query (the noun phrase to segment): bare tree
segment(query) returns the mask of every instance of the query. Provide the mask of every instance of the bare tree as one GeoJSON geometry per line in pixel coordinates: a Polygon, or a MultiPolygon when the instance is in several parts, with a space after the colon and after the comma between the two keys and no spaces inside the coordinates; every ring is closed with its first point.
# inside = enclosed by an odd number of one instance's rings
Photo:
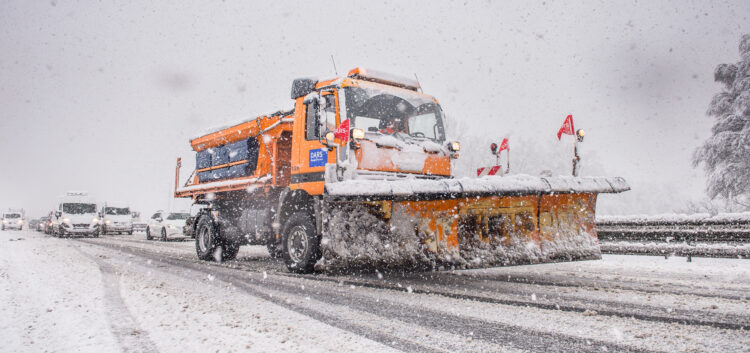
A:
{"type": "Polygon", "coordinates": [[[746,34],[741,37],[739,48],[741,60],[735,64],[721,64],[716,67],[714,75],[716,81],[723,84],[723,90],[714,96],[706,113],[716,119],[712,129],[712,134],[703,145],[696,150],[693,156],[693,163],[695,167],[702,165],[708,177],[707,184],[708,195],[711,199],[720,198],[750,209],[750,34],[746,34]]]}

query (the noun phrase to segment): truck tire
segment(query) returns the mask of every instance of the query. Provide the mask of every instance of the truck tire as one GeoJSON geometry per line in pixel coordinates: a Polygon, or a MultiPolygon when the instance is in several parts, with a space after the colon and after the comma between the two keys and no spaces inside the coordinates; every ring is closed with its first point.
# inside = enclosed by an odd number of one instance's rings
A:
{"type": "Polygon", "coordinates": [[[201,216],[196,227],[196,240],[195,244],[197,257],[201,260],[210,261],[214,260],[213,253],[218,245],[218,230],[213,223],[209,216],[201,216]]]}
{"type": "Polygon", "coordinates": [[[147,227],[146,230],[146,240],[151,240],[154,238],[151,235],[150,231],[150,227],[147,227]]]}
{"type": "Polygon", "coordinates": [[[319,248],[320,240],[316,233],[314,224],[310,215],[306,212],[296,212],[286,221],[282,237],[282,255],[289,271],[300,273],[309,273],[313,271],[315,264],[320,257],[320,252],[319,248]]]}

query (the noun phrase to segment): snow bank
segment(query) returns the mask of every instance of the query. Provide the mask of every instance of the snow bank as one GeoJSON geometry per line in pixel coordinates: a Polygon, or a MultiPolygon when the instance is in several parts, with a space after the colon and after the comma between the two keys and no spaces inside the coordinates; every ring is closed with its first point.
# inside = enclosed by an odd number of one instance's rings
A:
{"type": "Polygon", "coordinates": [[[717,244],[697,243],[692,244],[684,243],[671,243],[655,242],[641,243],[621,241],[619,242],[601,242],[601,248],[602,252],[616,254],[643,254],[656,255],[699,256],[714,257],[737,258],[750,258],[750,244],[735,244],[721,243],[717,244]]]}
{"type": "Polygon", "coordinates": [[[648,215],[631,215],[609,216],[598,216],[596,220],[598,222],[611,224],[624,223],[705,223],[750,222],[750,212],[744,212],[742,213],[720,213],[713,216],[707,213],[687,214],[680,214],[674,213],[670,214],[648,215]]]}

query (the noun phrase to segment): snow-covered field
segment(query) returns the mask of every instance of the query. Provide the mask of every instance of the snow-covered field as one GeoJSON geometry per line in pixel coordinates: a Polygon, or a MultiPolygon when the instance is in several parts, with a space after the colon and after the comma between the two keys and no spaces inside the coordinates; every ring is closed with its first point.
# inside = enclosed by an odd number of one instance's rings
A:
{"type": "Polygon", "coordinates": [[[592,261],[415,274],[292,275],[286,272],[281,262],[270,258],[263,247],[244,247],[236,261],[220,264],[197,262],[193,242],[147,242],[142,234],[94,239],[60,239],[29,231],[0,231],[0,352],[145,352],[346,351],[359,352],[404,351],[452,352],[457,351],[533,351],[537,352],[600,351],[731,352],[750,351],[750,260],[693,258],[689,263],[685,258],[607,255],[601,261],[592,261]]]}

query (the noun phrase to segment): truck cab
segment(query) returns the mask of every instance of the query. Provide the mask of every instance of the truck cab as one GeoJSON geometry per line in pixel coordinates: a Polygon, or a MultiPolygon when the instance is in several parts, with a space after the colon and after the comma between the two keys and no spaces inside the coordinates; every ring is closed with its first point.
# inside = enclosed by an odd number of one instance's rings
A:
{"type": "Polygon", "coordinates": [[[291,165],[291,190],[304,190],[312,195],[322,195],[325,184],[354,179],[396,180],[409,178],[426,179],[451,178],[451,159],[458,157],[459,143],[447,141],[442,110],[436,98],[419,91],[419,85],[417,81],[362,68],[355,68],[344,78],[322,82],[306,79],[298,79],[293,83],[292,98],[296,98],[291,165]]]}
{"type": "Polygon", "coordinates": [[[53,235],[63,237],[77,235],[98,237],[99,233],[100,222],[97,211],[97,203],[85,192],[69,192],[59,199],[57,209],[54,214],[56,220],[54,223],[53,235]]]}
{"type": "Polygon", "coordinates": [[[11,229],[15,229],[22,230],[24,226],[25,221],[22,212],[9,211],[2,214],[2,218],[1,220],[2,224],[1,228],[2,230],[11,229]]]}
{"type": "Polygon", "coordinates": [[[129,235],[133,235],[133,218],[129,206],[123,203],[117,203],[107,202],[102,207],[100,211],[99,218],[101,219],[100,234],[103,235],[115,233],[120,234],[125,233],[129,235]]]}

